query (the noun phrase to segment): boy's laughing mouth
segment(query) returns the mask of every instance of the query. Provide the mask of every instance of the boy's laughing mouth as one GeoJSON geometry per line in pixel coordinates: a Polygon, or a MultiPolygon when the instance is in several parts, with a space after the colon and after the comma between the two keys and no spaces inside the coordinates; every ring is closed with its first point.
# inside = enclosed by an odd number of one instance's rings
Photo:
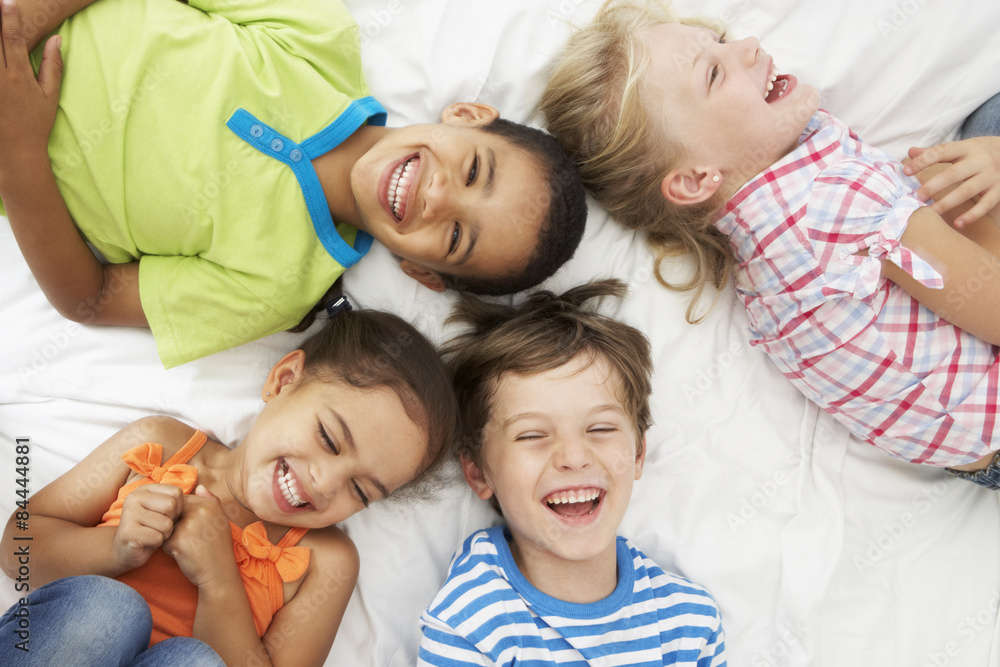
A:
{"type": "Polygon", "coordinates": [[[389,173],[384,193],[386,204],[393,217],[398,221],[404,220],[411,199],[410,195],[414,188],[421,161],[419,155],[413,155],[399,162],[389,173]]]}
{"type": "Polygon", "coordinates": [[[596,487],[588,487],[575,489],[557,491],[545,497],[542,501],[549,510],[565,519],[578,519],[592,515],[597,510],[604,498],[605,491],[596,487]]]}

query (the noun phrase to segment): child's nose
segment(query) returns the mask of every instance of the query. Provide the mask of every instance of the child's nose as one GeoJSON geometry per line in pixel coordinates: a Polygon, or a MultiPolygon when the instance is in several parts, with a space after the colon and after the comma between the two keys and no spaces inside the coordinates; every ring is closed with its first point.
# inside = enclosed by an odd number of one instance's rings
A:
{"type": "Polygon", "coordinates": [[[571,436],[559,438],[556,447],[554,461],[557,467],[568,470],[585,468],[591,463],[591,454],[590,449],[581,437],[571,436]]]}
{"type": "Polygon", "coordinates": [[[755,37],[751,36],[738,41],[737,44],[740,52],[741,58],[745,60],[748,65],[753,65],[756,61],[760,45],[759,40],[755,37]]]}
{"type": "Polygon", "coordinates": [[[446,174],[439,169],[431,178],[423,194],[421,216],[424,222],[433,223],[450,216],[450,207],[453,194],[446,174]]]}

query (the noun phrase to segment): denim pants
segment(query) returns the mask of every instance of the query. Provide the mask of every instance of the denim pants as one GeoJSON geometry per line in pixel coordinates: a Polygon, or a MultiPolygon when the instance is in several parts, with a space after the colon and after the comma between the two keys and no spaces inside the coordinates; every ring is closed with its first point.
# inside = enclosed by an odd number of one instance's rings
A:
{"type": "Polygon", "coordinates": [[[1000,93],[985,102],[979,107],[967,118],[962,127],[961,134],[962,139],[979,136],[1000,136],[1000,93]]]}
{"type": "Polygon", "coordinates": [[[83,667],[123,665],[141,666],[164,665],[188,667],[205,666],[224,667],[223,661],[207,644],[190,637],[169,638],[148,649],[153,621],[147,603],[134,589],[113,579],[99,576],[73,576],[52,582],[32,592],[27,599],[28,605],[15,604],[0,617],[0,665],[14,665],[83,667]]]}

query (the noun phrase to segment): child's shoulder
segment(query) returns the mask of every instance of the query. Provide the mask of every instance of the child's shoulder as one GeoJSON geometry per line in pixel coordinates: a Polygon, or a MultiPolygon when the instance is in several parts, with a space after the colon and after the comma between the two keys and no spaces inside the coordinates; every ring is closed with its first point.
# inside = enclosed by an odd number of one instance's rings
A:
{"type": "Polygon", "coordinates": [[[196,433],[196,429],[173,418],[161,415],[142,417],[119,431],[120,448],[123,452],[143,444],[152,443],[162,446],[163,452],[163,459],[166,460],[182,448],[192,437],[196,433]]]}
{"type": "Polygon", "coordinates": [[[337,580],[345,585],[353,586],[356,581],[360,567],[360,558],[357,548],[347,533],[335,525],[317,529],[310,529],[297,544],[311,549],[309,573],[322,573],[327,577],[337,580]]]}
{"type": "Polygon", "coordinates": [[[673,602],[682,603],[686,601],[699,600],[705,604],[714,608],[716,604],[713,597],[705,587],[681,575],[665,570],[627,538],[619,537],[618,539],[629,551],[637,577],[643,577],[648,578],[651,590],[655,598],[674,598],[673,602]]]}

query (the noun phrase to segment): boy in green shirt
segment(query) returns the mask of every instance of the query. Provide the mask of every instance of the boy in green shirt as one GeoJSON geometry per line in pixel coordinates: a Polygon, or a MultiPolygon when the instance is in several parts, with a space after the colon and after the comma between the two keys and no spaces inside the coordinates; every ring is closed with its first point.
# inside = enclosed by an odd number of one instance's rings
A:
{"type": "Polygon", "coordinates": [[[69,0],[54,14],[38,0],[3,3],[5,67],[0,87],[0,195],[21,250],[48,300],[65,316],[84,323],[150,326],[163,364],[169,367],[294,326],[317,304],[342,271],[357,262],[376,238],[399,258],[402,270],[431,289],[460,288],[489,295],[525,290],[549,276],[572,255],[582,235],[586,212],[582,187],[570,162],[545,133],[499,119],[497,110],[482,104],[454,104],[445,109],[441,123],[385,129],[385,110],[369,94],[361,69],[357,27],[343,6],[330,0],[273,3],[248,1],[104,0],[69,0]],[[57,35],[32,53],[37,81],[26,54],[58,25],[57,35]],[[100,263],[86,241],[110,263],[100,263]]]}

